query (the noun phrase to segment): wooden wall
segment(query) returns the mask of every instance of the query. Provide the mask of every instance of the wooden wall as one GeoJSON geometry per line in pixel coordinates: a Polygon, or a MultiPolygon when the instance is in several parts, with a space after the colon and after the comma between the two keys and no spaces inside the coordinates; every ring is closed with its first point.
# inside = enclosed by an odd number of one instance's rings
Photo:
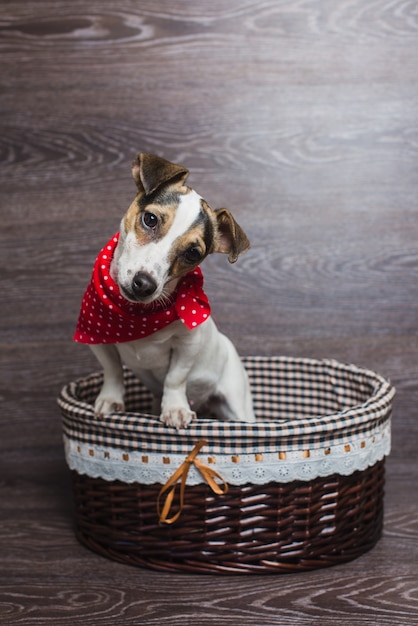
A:
{"type": "Polygon", "coordinates": [[[0,6],[0,368],[0,452],[0,622],[8,624],[174,624],[263,624],[418,624],[417,394],[418,390],[417,171],[418,149],[418,17],[416,3],[400,0],[213,0],[209,2],[157,0],[3,1],[0,6]],[[387,464],[386,521],[384,538],[372,552],[347,566],[283,578],[215,578],[171,576],[131,569],[105,561],[77,544],[72,534],[70,489],[63,457],[60,422],[55,397],[63,384],[98,367],[87,349],[73,344],[71,339],[83,291],[99,248],[115,231],[135,191],[129,166],[137,151],[151,151],[190,168],[190,183],[214,207],[229,206],[252,240],[252,250],[231,267],[224,256],[211,257],[204,262],[206,285],[219,326],[233,339],[241,353],[333,358],[370,367],[391,379],[397,387],[393,428],[393,452],[387,464]]]}

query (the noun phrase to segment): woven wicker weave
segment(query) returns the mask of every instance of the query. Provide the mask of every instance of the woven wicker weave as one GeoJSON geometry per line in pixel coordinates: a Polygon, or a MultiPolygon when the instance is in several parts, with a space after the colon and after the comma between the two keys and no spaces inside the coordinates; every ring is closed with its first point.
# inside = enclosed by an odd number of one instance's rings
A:
{"type": "MultiPolygon", "coordinates": [[[[173,524],[160,524],[157,507],[162,484],[108,479],[90,473],[88,464],[72,471],[76,516],[76,534],[81,543],[102,555],[121,562],[166,571],[213,573],[284,573],[319,568],[352,560],[374,546],[381,534],[383,522],[384,461],[382,456],[361,470],[317,476],[311,480],[267,481],[263,484],[230,484],[226,495],[215,494],[206,483],[187,484],[181,514],[173,524]]],[[[266,406],[275,402],[268,419],[276,414],[277,399],[284,398],[286,409],[280,408],[280,418],[285,410],[291,412],[291,419],[279,423],[279,434],[298,411],[302,413],[297,438],[289,431],[289,437],[276,440],[283,456],[283,446],[300,441],[304,451],[308,441],[313,448],[319,444],[315,433],[305,437],[304,425],[312,430],[312,420],[324,428],[321,445],[327,446],[334,437],[343,442],[342,448],[353,451],[357,440],[361,441],[357,448],[373,448],[372,441],[387,437],[394,389],[382,378],[369,371],[332,363],[331,378],[341,398],[341,390],[345,385],[340,414],[334,414],[338,406],[324,374],[330,363],[282,358],[274,364],[264,360],[263,368],[270,374],[260,376],[258,359],[252,371],[252,357],[247,357],[246,363],[253,389],[257,382],[256,404],[266,406]],[[335,411],[321,421],[312,417],[320,404],[335,411]],[[275,378],[279,366],[286,394],[279,390],[275,378]],[[300,387],[293,400],[289,400],[294,378],[300,387]],[[335,424],[337,434],[329,428],[335,424]]],[[[105,448],[94,448],[95,443],[120,446],[132,445],[124,457],[134,457],[134,446],[158,451],[156,441],[141,441],[141,432],[132,434],[134,428],[159,429],[153,418],[142,415],[115,416],[107,423],[95,423],[90,404],[100,386],[101,378],[94,375],[64,388],[59,400],[64,419],[64,433],[80,450],[87,445],[87,454],[98,456],[105,448]]],[[[183,444],[190,450],[189,432],[200,436],[205,429],[211,436],[211,424],[204,421],[182,435],[174,433],[162,435],[164,453],[172,438],[175,451],[183,444]]],[[[127,372],[128,395],[140,400],[141,410],[145,412],[149,398],[138,382],[127,372]]],[[[210,454],[219,460],[217,468],[221,473],[221,456],[215,457],[224,439],[209,438],[210,454]]],[[[212,426],[233,434],[225,444],[229,452],[240,426],[212,426]]],[[[258,452],[262,447],[261,429],[254,426],[258,452]]],[[[251,442],[246,439],[237,444],[247,451],[251,449],[251,442]]],[[[328,460],[338,448],[326,448],[322,449],[328,460]]],[[[273,425],[270,430],[269,451],[272,443],[273,425]]],[[[178,493],[172,505],[178,508],[178,493]]],[[[255,454],[257,458],[269,455],[255,454]]]]}
{"type": "Polygon", "coordinates": [[[282,573],[320,568],[352,560],[373,547],[381,535],[383,514],[384,461],[345,478],[337,475],[312,481],[286,484],[249,485],[242,487],[232,486],[226,496],[215,497],[206,485],[191,486],[187,492],[186,504],[180,519],[174,526],[159,525],[155,506],[160,485],[129,485],[116,481],[111,483],[73,473],[76,508],[76,534],[81,543],[102,555],[118,561],[165,571],[189,571],[204,573],[282,573]]]}

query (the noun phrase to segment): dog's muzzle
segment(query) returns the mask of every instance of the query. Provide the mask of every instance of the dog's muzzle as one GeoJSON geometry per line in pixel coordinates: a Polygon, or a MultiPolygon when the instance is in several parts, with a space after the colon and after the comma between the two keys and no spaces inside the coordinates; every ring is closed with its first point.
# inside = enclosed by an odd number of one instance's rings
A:
{"type": "Polygon", "coordinates": [[[157,288],[157,284],[151,275],[145,272],[137,272],[134,276],[131,286],[132,292],[136,299],[141,299],[148,298],[155,292],[157,288]]]}

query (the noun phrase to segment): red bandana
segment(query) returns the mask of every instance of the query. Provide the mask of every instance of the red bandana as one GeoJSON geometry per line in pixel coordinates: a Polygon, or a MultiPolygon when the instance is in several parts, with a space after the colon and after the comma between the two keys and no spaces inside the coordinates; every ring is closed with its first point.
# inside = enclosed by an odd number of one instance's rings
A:
{"type": "Polygon", "coordinates": [[[74,337],[75,341],[86,344],[98,344],[121,343],[144,338],[180,319],[190,330],[206,321],[210,314],[210,306],[203,288],[203,276],[199,267],[192,271],[181,279],[175,292],[166,305],[133,303],[122,296],[118,286],[110,275],[110,265],[119,237],[118,232],[102,250],[96,259],[90,283],[85,292],[74,337]]]}

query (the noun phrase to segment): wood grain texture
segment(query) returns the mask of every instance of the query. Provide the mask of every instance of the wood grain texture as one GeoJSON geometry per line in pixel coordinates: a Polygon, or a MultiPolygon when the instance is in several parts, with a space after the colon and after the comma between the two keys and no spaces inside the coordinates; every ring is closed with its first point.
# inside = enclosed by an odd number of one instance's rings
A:
{"type": "Polygon", "coordinates": [[[4,1],[0,7],[0,409],[0,623],[7,625],[67,624],[237,626],[310,625],[418,625],[417,401],[418,397],[417,167],[418,151],[418,27],[416,2],[405,0],[212,0],[208,2],[156,0],[4,1]],[[213,207],[228,206],[251,237],[252,249],[232,267],[221,255],[205,260],[205,282],[217,322],[244,354],[279,354],[336,359],[370,367],[391,379],[398,389],[394,406],[393,449],[387,464],[384,535],[375,549],[351,563],[320,571],[283,576],[218,577],[162,574],[110,562],[78,545],[73,534],[70,484],[62,453],[60,416],[54,399],[62,385],[97,368],[91,354],[71,341],[81,297],[97,252],[114,232],[134,193],[129,164],[139,150],[154,152],[190,168],[190,182],[213,207]]]}

